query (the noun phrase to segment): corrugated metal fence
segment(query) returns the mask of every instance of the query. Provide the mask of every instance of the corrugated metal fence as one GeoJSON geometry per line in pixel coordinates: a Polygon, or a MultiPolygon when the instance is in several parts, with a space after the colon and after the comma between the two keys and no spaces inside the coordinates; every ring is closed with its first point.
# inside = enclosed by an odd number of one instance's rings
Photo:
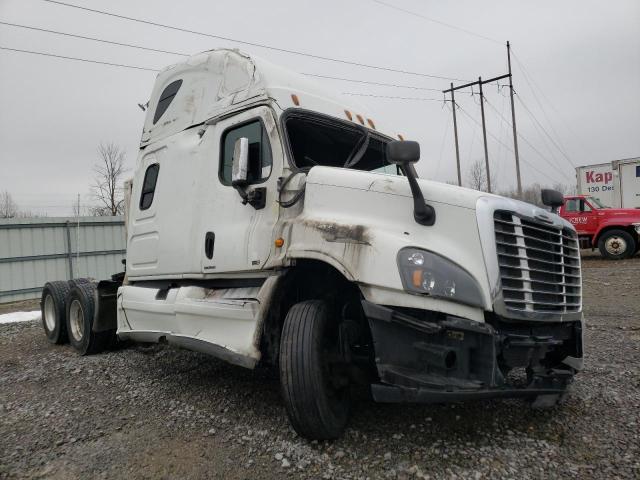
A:
{"type": "Polygon", "coordinates": [[[0,303],[39,297],[43,286],[47,281],[86,277],[105,279],[124,269],[121,262],[125,257],[126,242],[123,217],[75,217],[0,219],[0,303]]]}

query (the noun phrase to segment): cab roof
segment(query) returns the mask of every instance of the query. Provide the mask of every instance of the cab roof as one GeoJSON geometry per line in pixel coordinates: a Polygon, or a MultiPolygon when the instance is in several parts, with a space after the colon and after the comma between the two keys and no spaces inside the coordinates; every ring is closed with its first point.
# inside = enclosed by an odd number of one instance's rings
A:
{"type": "Polygon", "coordinates": [[[381,126],[377,120],[365,114],[365,109],[341,94],[328,91],[316,82],[303,75],[254,56],[232,49],[215,49],[192,55],[183,62],[167,67],[158,74],[148,105],[141,141],[141,147],[170,136],[185,129],[254,104],[273,100],[282,111],[293,106],[319,112],[341,119],[346,119],[393,137],[403,138],[381,126]]]}

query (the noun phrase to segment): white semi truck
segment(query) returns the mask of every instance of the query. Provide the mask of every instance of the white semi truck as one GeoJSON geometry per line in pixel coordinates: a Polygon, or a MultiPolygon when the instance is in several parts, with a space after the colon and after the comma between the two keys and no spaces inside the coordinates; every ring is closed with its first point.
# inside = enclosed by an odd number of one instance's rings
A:
{"type": "MultiPolygon", "coordinates": [[[[116,339],[165,343],[202,352],[250,369],[261,363],[279,368],[284,404],[296,432],[308,438],[325,439],[339,437],[348,421],[353,390],[365,384],[378,402],[442,402],[495,397],[524,397],[539,406],[554,405],[582,366],[582,329],[581,266],[574,226],[549,211],[515,200],[417,178],[414,164],[420,156],[418,143],[406,141],[342,97],[325,91],[303,76],[234,50],[211,50],[159,72],[148,106],[135,174],[128,190],[126,272],[96,284],[85,280],[46,283],[42,297],[43,325],[51,343],[70,342],[81,354],[98,353],[116,339]]],[[[550,193],[546,204],[556,208],[563,200],[550,193]]]]}

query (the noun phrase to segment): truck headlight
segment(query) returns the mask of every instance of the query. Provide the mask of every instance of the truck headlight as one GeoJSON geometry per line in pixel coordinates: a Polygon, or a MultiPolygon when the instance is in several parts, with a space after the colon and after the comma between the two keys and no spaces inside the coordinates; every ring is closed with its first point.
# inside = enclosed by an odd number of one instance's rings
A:
{"type": "Polygon", "coordinates": [[[422,294],[450,300],[475,306],[482,307],[483,303],[480,287],[471,275],[461,267],[440,255],[424,250],[409,247],[399,250],[397,261],[404,289],[411,293],[422,294]]]}

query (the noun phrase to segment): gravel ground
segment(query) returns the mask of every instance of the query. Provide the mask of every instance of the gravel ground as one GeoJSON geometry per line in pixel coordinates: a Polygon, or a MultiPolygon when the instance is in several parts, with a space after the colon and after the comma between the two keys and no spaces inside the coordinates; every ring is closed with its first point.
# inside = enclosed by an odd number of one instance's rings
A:
{"type": "Polygon", "coordinates": [[[160,346],[133,346],[91,357],[79,358],[71,348],[49,346],[38,322],[0,326],[0,478],[183,478],[355,478],[640,478],[640,298],[636,281],[640,276],[640,258],[614,263],[595,257],[584,260],[585,313],[588,325],[585,335],[587,354],[585,370],[577,377],[562,405],[546,411],[532,411],[522,400],[499,400],[437,406],[359,404],[344,439],[319,444],[301,439],[290,429],[280,397],[277,379],[268,370],[247,371],[199,354],[160,346]]]}

